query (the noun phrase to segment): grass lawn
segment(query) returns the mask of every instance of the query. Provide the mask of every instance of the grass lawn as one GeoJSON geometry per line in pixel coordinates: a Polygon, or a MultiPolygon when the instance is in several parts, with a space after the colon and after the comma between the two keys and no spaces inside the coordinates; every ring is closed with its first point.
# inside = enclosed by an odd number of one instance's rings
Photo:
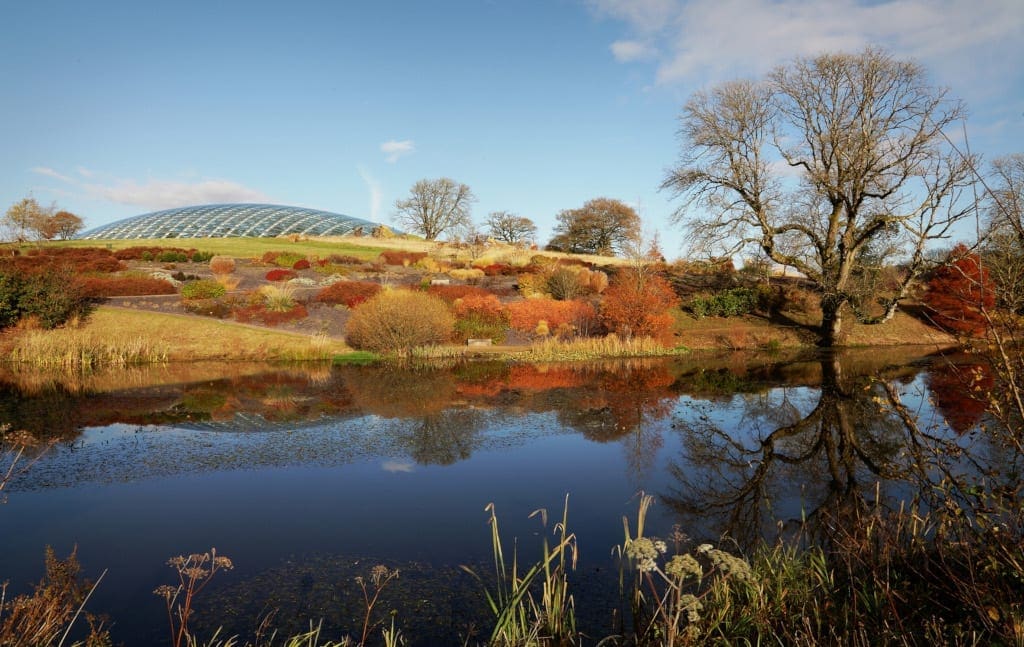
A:
{"type": "Polygon", "coordinates": [[[47,242],[44,246],[75,247],[101,247],[115,250],[138,246],[153,247],[170,247],[193,248],[201,251],[238,258],[259,258],[267,251],[290,252],[305,255],[325,257],[330,254],[337,254],[353,256],[367,260],[376,260],[384,246],[375,244],[376,239],[312,239],[293,242],[287,239],[275,238],[238,237],[234,238],[189,238],[121,240],[76,240],[47,242]],[[357,241],[366,240],[366,244],[357,241]]]}

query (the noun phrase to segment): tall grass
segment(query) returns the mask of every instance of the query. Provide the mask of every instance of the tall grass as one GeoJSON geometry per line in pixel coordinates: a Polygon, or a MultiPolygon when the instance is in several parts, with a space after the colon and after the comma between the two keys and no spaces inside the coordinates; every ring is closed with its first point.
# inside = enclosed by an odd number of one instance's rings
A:
{"type": "Polygon", "coordinates": [[[18,338],[9,355],[9,361],[30,365],[37,368],[90,369],[107,366],[122,367],[137,364],[165,362],[169,353],[166,346],[156,341],[142,337],[120,337],[116,335],[101,335],[91,331],[68,328],[56,331],[35,330],[26,332],[18,338]]]}
{"type": "Polygon", "coordinates": [[[526,361],[581,361],[614,357],[649,357],[677,355],[687,353],[685,348],[667,348],[651,338],[641,337],[624,340],[612,334],[599,338],[579,338],[568,341],[562,341],[550,338],[532,345],[529,350],[513,357],[526,361]]]}

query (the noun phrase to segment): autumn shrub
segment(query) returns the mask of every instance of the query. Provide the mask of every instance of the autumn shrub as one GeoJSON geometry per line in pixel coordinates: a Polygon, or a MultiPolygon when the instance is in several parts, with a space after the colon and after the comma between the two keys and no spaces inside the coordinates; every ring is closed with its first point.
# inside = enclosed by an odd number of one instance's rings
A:
{"type": "Polygon", "coordinates": [[[261,263],[270,265],[275,264],[277,257],[282,254],[282,252],[272,251],[267,251],[262,255],[260,259],[261,263]]]}
{"type": "Polygon", "coordinates": [[[73,319],[87,317],[95,307],[94,299],[85,293],[73,270],[67,267],[48,268],[42,271],[23,273],[12,267],[0,268],[0,313],[0,324],[7,326],[26,318],[34,318],[43,329],[51,329],[64,324],[73,319]]]}
{"type": "Polygon", "coordinates": [[[458,284],[453,285],[433,284],[426,289],[428,293],[439,297],[450,304],[458,300],[469,296],[484,297],[491,295],[492,293],[486,289],[478,286],[458,284]]]}
{"type": "Polygon", "coordinates": [[[950,261],[936,269],[929,281],[923,300],[930,310],[931,319],[939,326],[955,333],[976,336],[984,333],[988,326],[986,315],[995,306],[995,289],[988,270],[982,263],[977,254],[972,253],[962,244],[955,247],[950,254],[950,261]]]}
{"type": "Polygon", "coordinates": [[[298,277],[297,276],[297,272],[289,269],[279,268],[268,271],[265,276],[265,279],[269,281],[283,281],[298,277]]]}
{"type": "Polygon", "coordinates": [[[398,266],[410,266],[427,257],[427,253],[423,252],[414,252],[398,250],[386,250],[381,253],[379,257],[382,262],[387,265],[398,266]]]}
{"type": "Polygon", "coordinates": [[[150,277],[124,277],[86,276],[78,278],[78,282],[86,296],[93,298],[130,296],[177,294],[177,288],[167,280],[150,277]]]}
{"type": "Polygon", "coordinates": [[[669,283],[662,277],[642,269],[628,268],[618,273],[605,292],[601,305],[601,320],[607,329],[625,339],[636,337],[650,337],[665,343],[670,341],[674,319],[668,311],[679,304],[679,300],[669,283]]]}
{"type": "Polygon", "coordinates": [[[310,269],[311,265],[308,259],[302,258],[295,262],[292,266],[292,270],[303,270],[310,269]]]}
{"type": "Polygon", "coordinates": [[[219,255],[210,259],[209,266],[211,271],[216,275],[224,275],[233,273],[236,268],[236,261],[233,257],[219,255]]]}
{"type": "Polygon", "coordinates": [[[113,253],[116,258],[120,260],[139,260],[150,261],[160,252],[162,248],[155,246],[134,246],[118,250],[113,253]]]}
{"type": "Polygon", "coordinates": [[[364,263],[366,260],[353,256],[347,255],[331,254],[326,259],[329,263],[341,265],[356,265],[364,263]]]}
{"type": "Polygon", "coordinates": [[[523,332],[534,333],[541,322],[545,322],[547,331],[568,334],[574,333],[586,335],[595,329],[597,320],[595,310],[589,303],[580,300],[558,301],[547,298],[532,298],[507,304],[510,328],[523,332]]]}
{"type": "Polygon", "coordinates": [[[470,268],[468,269],[452,269],[448,271],[449,276],[455,279],[471,283],[475,282],[481,279],[485,276],[482,270],[475,268],[470,268]]]}
{"type": "Polygon", "coordinates": [[[558,267],[548,276],[545,283],[546,291],[550,296],[558,300],[570,300],[575,299],[589,292],[589,272],[587,280],[583,280],[579,271],[566,267],[558,267]]]}
{"type": "Polygon", "coordinates": [[[355,281],[338,281],[324,288],[318,292],[315,298],[316,302],[338,305],[344,305],[352,309],[381,291],[381,285],[373,282],[355,281]]]}
{"type": "Polygon", "coordinates": [[[440,298],[421,292],[406,290],[390,290],[382,292],[356,307],[353,311],[346,325],[346,341],[353,348],[385,353],[393,353],[407,357],[415,347],[446,342],[453,336],[454,319],[447,305],[440,298]]]}
{"type": "Polygon", "coordinates": [[[478,267],[483,271],[486,276],[508,276],[516,274],[516,270],[512,265],[505,263],[494,263],[478,267]]]}
{"type": "Polygon", "coordinates": [[[456,318],[455,327],[456,336],[461,342],[470,339],[487,338],[497,343],[503,342],[508,324],[508,315],[504,306],[496,296],[491,294],[482,295],[472,294],[456,300],[453,305],[453,311],[456,318]]]}
{"type": "Polygon", "coordinates": [[[182,285],[181,292],[182,298],[186,300],[197,299],[215,299],[224,296],[226,292],[225,286],[214,280],[207,279],[203,280],[189,281],[182,285]]]}
{"type": "Polygon", "coordinates": [[[182,302],[182,306],[187,312],[198,315],[222,319],[226,318],[233,313],[234,306],[221,299],[189,299],[182,302]]]}

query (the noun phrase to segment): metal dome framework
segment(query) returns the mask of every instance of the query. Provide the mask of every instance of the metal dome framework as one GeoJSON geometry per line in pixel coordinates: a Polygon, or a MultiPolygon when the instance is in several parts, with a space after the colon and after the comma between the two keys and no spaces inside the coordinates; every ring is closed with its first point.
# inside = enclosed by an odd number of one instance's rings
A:
{"type": "Polygon", "coordinates": [[[360,228],[367,233],[379,225],[370,221],[330,212],[300,207],[265,204],[213,204],[169,209],[136,216],[98,227],[80,234],[80,239],[146,239],[179,238],[256,237],[273,237],[285,235],[334,236],[347,235],[360,228]]]}

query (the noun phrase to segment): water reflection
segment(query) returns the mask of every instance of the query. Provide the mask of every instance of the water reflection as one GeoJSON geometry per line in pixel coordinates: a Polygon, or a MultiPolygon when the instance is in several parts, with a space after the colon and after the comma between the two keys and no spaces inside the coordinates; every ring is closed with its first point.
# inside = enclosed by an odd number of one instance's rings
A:
{"type": "MultiPolygon", "coordinates": [[[[545,365],[473,363],[442,370],[401,371],[370,367],[232,365],[164,367],[70,378],[9,374],[0,376],[0,414],[15,426],[63,442],[12,488],[2,519],[26,530],[7,542],[0,573],[18,583],[36,578],[21,571],[46,543],[74,543],[101,569],[117,563],[119,576],[98,593],[121,623],[137,603],[134,592],[153,589],[152,572],[172,554],[216,545],[249,569],[235,574],[240,598],[259,609],[267,600],[252,600],[253,582],[272,581],[284,570],[303,573],[291,591],[296,615],[304,608],[329,618],[327,595],[347,582],[329,580],[372,558],[391,564],[416,564],[425,573],[486,555],[484,504],[497,500],[507,530],[523,539],[536,531],[527,514],[539,507],[557,508],[566,492],[572,493],[571,523],[596,581],[607,572],[609,548],[621,540],[620,516],[634,512],[637,489],[657,494],[661,502],[650,519],[652,533],[661,534],[677,522],[694,538],[731,537],[744,544],[782,532],[807,537],[846,522],[878,502],[895,507],[905,501],[926,503],[933,484],[954,474],[1011,480],[1021,473],[1020,459],[977,431],[974,405],[990,382],[967,358],[927,358],[915,350],[828,355],[697,355],[680,359],[545,365]]],[[[271,602],[290,611],[287,599],[271,602]]]]}

